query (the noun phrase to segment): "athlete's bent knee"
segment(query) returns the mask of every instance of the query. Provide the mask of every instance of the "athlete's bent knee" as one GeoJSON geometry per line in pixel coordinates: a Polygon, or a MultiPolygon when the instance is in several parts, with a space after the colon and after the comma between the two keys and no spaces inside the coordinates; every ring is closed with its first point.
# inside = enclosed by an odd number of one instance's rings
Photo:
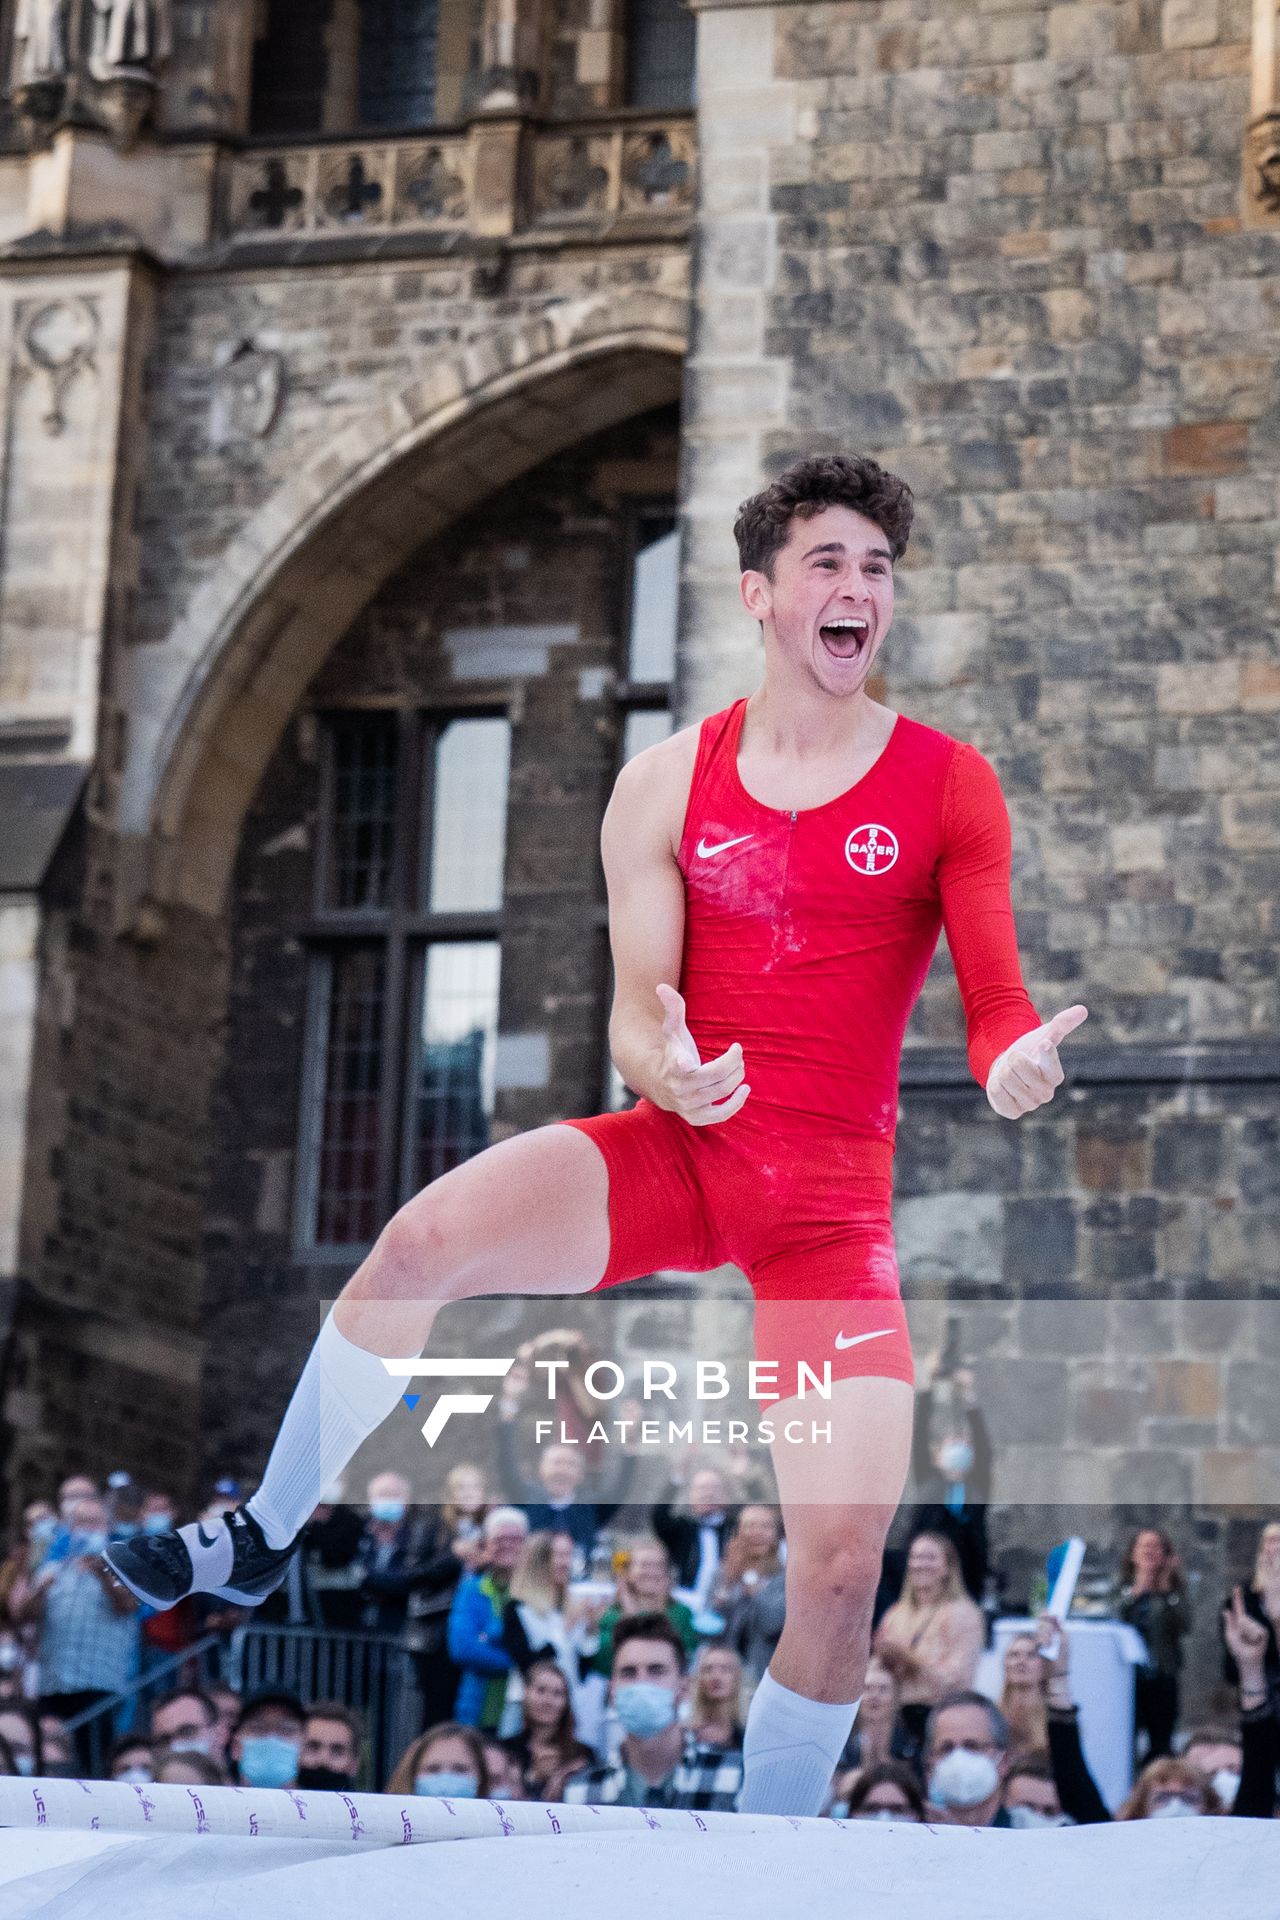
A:
{"type": "Polygon", "coordinates": [[[431,1199],[428,1189],[403,1206],[384,1227],[366,1264],[363,1290],[371,1295],[392,1298],[418,1298],[445,1301],[468,1297],[460,1233],[450,1223],[448,1209],[431,1199]]]}

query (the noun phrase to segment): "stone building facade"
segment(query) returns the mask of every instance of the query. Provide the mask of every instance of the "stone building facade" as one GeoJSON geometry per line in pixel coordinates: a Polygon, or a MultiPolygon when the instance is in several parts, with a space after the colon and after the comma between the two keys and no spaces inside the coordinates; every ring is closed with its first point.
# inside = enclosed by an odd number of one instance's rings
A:
{"type": "MultiPolygon", "coordinates": [[[[34,0],[13,51],[0,172],[5,457],[0,472],[0,766],[7,828],[0,900],[0,1313],[9,1491],[18,1496],[65,1466],[166,1463],[184,1494],[219,1465],[252,1471],[348,1244],[316,1249],[314,1193],[342,941],[417,955],[397,994],[405,1034],[422,1012],[421,955],[435,938],[502,945],[484,1127],[517,1128],[609,1098],[602,1042],[607,981],[594,831],[618,758],[669,710],[682,723],[749,689],[760,667],[756,631],[740,609],[731,527],[737,502],[802,451],[858,448],[905,474],[919,501],[882,688],[903,711],[975,742],[999,769],[1014,819],[1019,932],[1036,1005],[1089,1004],[1064,1097],[1017,1128],[996,1123],[964,1069],[955,986],[942,956],[913,1023],[904,1064],[897,1218],[902,1269],[926,1352],[948,1298],[966,1309],[1011,1502],[1068,1502],[1047,1521],[1001,1516],[1011,1549],[1087,1508],[1103,1545],[1132,1504],[1193,1505],[1188,1552],[1213,1590],[1278,1484],[1269,1366],[1280,1360],[1280,779],[1276,540],[1280,525],[1280,76],[1275,9],[1241,0],[830,0],[828,4],[497,0],[392,10],[341,0],[304,10],[233,0],[118,5],[118,38],[89,39],[85,9],[34,0]],[[444,751],[434,716],[507,722],[505,861],[499,902],[462,918],[325,919],[344,714],[389,780],[379,726],[422,766],[444,751]],[[678,529],[675,685],[634,676],[636,606],[661,596],[678,529]],[[380,36],[393,13],[408,41],[392,61],[380,36]]],[[[414,1059],[405,1036],[377,1091],[376,1199],[401,1191],[414,1059]]],[[[351,826],[366,891],[379,828],[351,826]]]]}

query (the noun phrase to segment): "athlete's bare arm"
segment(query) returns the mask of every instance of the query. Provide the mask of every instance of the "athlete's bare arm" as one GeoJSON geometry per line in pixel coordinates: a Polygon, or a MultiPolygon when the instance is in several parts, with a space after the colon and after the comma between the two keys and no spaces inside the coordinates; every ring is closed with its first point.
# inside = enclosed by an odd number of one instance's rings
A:
{"type": "Polygon", "coordinates": [[[717,1059],[703,1064],[685,1022],[684,1002],[677,990],[682,961],[685,903],[684,882],[677,860],[699,731],[693,726],[640,753],[621,770],[603,820],[601,846],[608,893],[615,990],[609,1030],[611,1057],[627,1086],[694,1125],[716,1124],[734,1116],[748,1096],[741,1045],[736,1043],[717,1059]]]}

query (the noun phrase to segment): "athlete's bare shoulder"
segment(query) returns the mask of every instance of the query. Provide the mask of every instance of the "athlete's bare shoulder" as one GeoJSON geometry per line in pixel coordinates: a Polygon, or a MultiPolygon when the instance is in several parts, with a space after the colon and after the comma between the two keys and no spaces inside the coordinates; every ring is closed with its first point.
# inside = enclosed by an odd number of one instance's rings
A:
{"type": "Polygon", "coordinates": [[[674,857],[678,852],[698,748],[700,723],[695,723],[638,752],[620,769],[606,813],[606,831],[612,834],[629,833],[650,841],[666,840],[674,857]]]}

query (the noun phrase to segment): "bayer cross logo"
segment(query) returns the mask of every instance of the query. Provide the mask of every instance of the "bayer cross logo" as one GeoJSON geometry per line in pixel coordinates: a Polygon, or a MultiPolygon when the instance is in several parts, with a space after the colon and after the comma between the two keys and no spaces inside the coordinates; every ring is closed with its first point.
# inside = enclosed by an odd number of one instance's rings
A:
{"type": "Polygon", "coordinates": [[[899,847],[895,834],[889,828],[876,824],[865,824],[850,834],[845,846],[845,854],[849,863],[857,872],[873,876],[886,872],[897,862],[899,847]]]}

